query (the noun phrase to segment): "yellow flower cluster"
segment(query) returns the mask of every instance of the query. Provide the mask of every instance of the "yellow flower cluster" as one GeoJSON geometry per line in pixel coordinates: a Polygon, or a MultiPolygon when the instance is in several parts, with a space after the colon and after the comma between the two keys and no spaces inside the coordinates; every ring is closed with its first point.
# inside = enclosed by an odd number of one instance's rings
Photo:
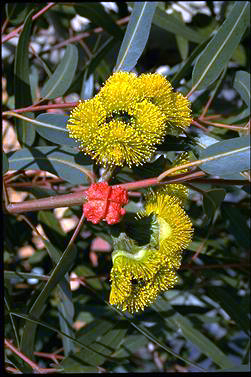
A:
{"type": "Polygon", "coordinates": [[[166,78],[159,74],[143,74],[138,77],[133,73],[123,72],[117,72],[112,75],[94,98],[81,102],[72,110],[67,127],[70,136],[80,143],[80,148],[103,166],[139,165],[147,161],[153,154],[156,149],[156,145],[162,142],[167,133],[175,129],[179,133],[190,125],[191,121],[190,112],[190,104],[187,98],[180,93],[174,93],[170,84],[166,78]]]}
{"type": "Polygon", "coordinates": [[[173,287],[177,283],[178,279],[176,271],[181,265],[182,251],[188,246],[191,241],[193,232],[191,221],[182,207],[183,201],[178,197],[169,195],[162,189],[147,192],[145,209],[138,213],[138,217],[139,221],[144,217],[152,216],[151,225],[151,238],[149,243],[143,247],[138,246],[123,233],[114,242],[114,250],[112,255],[113,265],[111,272],[111,284],[110,303],[115,305],[123,311],[127,310],[132,313],[142,310],[155,301],[159,294],[173,287]]]}

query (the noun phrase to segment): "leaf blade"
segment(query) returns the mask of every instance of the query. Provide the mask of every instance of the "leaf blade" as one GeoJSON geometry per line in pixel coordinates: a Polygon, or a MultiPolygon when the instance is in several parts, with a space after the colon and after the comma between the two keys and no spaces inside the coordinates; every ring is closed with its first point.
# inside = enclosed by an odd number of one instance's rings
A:
{"type": "Polygon", "coordinates": [[[38,147],[34,148],[24,148],[8,155],[9,159],[9,166],[10,170],[28,169],[41,170],[47,171],[60,177],[73,184],[89,184],[92,177],[92,170],[91,159],[84,156],[82,153],[76,152],[71,148],[63,147],[38,147]]]}
{"type": "Polygon", "coordinates": [[[41,91],[41,97],[48,99],[52,99],[63,95],[69,88],[73,80],[77,66],[78,60],[78,50],[76,46],[72,45],[68,45],[66,49],[65,53],[61,61],[54,72],[47,81],[43,87],[41,91]]]}
{"type": "MultiPolygon", "coordinates": [[[[243,136],[218,142],[211,145],[207,148],[200,151],[199,155],[200,159],[204,159],[213,157],[217,157],[217,159],[200,164],[200,168],[206,172],[206,173],[219,176],[223,178],[228,176],[229,166],[231,166],[231,174],[235,173],[239,173],[246,170],[250,170],[250,143],[249,136],[243,136]]],[[[242,177],[240,174],[240,179],[242,177]]]]}
{"type": "Polygon", "coordinates": [[[230,14],[198,58],[195,65],[192,76],[193,88],[197,90],[205,88],[217,79],[231,57],[233,51],[237,47],[246,28],[249,22],[249,2],[235,2],[230,14]]]}
{"type": "Polygon", "coordinates": [[[126,32],[121,45],[116,64],[114,71],[129,71],[133,69],[142,53],[145,46],[147,42],[150,31],[152,19],[158,2],[140,2],[135,4],[127,27],[126,32]]]}
{"type": "MultiPolygon", "coordinates": [[[[32,20],[33,11],[28,14],[25,20],[24,26],[19,39],[17,46],[15,55],[14,72],[14,82],[15,104],[15,108],[20,108],[28,106],[32,104],[32,97],[30,85],[29,72],[29,59],[28,52],[30,36],[31,32],[32,20]]],[[[28,124],[24,120],[20,119],[15,119],[15,125],[17,132],[18,141],[23,145],[31,146],[35,139],[35,131],[34,127],[28,124]]],[[[29,116],[33,119],[33,113],[24,113],[24,115],[29,116]]]]}
{"type": "Polygon", "coordinates": [[[242,71],[238,71],[235,76],[234,83],[234,87],[238,92],[243,100],[249,108],[250,110],[250,75],[248,72],[242,71]]]}

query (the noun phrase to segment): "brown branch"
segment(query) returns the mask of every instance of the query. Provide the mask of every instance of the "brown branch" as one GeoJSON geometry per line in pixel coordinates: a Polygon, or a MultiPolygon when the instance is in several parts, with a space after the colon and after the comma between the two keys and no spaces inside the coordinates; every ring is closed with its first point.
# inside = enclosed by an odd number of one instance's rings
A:
{"type": "Polygon", "coordinates": [[[235,126],[222,123],[215,123],[207,121],[204,119],[198,118],[198,121],[202,122],[200,123],[205,123],[205,124],[210,126],[224,128],[233,130],[238,131],[243,131],[245,130],[244,127],[240,126],[235,126]]]}
{"type": "MultiPolygon", "coordinates": [[[[18,109],[12,110],[12,112],[17,113],[21,113],[29,111],[36,111],[52,109],[70,108],[74,107],[79,103],[77,102],[72,102],[70,103],[54,104],[42,105],[38,106],[34,105],[31,105],[27,107],[18,109]]],[[[2,113],[3,116],[7,116],[10,115],[8,111],[2,113]]]]}
{"type": "MultiPolygon", "coordinates": [[[[52,50],[54,50],[63,47],[68,44],[76,42],[86,38],[90,36],[94,33],[100,33],[104,31],[102,27],[98,27],[88,32],[78,33],[78,35],[76,36],[71,37],[68,39],[53,46],[52,47],[45,50],[40,53],[41,55],[49,52],[52,50]]],[[[117,25],[122,25],[128,22],[129,18],[129,16],[127,16],[117,21],[116,22],[117,25]]]]}
{"type": "MultiPolygon", "coordinates": [[[[17,33],[21,32],[24,26],[24,24],[21,25],[6,36],[2,38],[2,43],[4,43],[12,38],[16,36],[17,33]]],[[[45,7],[35,14],[32,18],[33,22],[35,20],[48,10],[55,5],[57,4],[53,3],[50,3],[45,6],[45,7]]]]}
{"type": "MultiPolygon", "coordinates": [[[[80,205],[83,205],[86,199],[85,196],[85,191],[84,191],[67,194],[57,196],[53,196],[46,198],[39,199],[26,201],[21,203],[12,203],[6,206],[6,210],[10,213],[14,214],[55,208],[62,207],[68,207],[80,205]]],[[[239,185],[251,184],[245,180],[235,180],[213,179],[206,179],[200,178],[206,175],[203,171],[197,171],[197,172],[173,175],[168,177],[165,181],[159,182],[157,177],[152,178],[134,182],[125,183],[118,185],[128,190],[138,190],[136,189],[163,184],[168,184],[180,182],[184,182],[192,180],[198,183],[206,183],[239,185]]]]}
{"type": "Polygon", "coordinates": [[[32,368],[34,372],[40,374],[53,373],[58,371],[58,369],[52,368],[46,369],[48,368],[41,368],[35,363],[31,360],[14,346],[11,342],[6,339],[4,341],[4,345],[17,355],[32,368]]]}

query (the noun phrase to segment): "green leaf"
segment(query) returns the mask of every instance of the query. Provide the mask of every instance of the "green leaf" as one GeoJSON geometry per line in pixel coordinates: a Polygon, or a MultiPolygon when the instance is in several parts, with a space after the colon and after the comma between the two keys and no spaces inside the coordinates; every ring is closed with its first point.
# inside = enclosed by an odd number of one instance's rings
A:
{"type": "Polygon", "coordinates": [[[240,246],[246,248],[247,250],[250,246],[250,231],[247,225],[245,216],[242,214],[240,209],[235,207],[233,207],[225,203],[222,207],[222,215],[229,220],[229,231],[235,236],[236,240],[240,246]]]}
{"type": "Polygon", "coordinates": [[[212,220],[217,209],[225,198],[226,193],[224,189],[213,189],[208,191],[204,191],[203,198],[203,207],[205,212],[207,216],[208,222],[212,220]]]}
{"type": "Polygon", "coordinates": [[[83,153],[75,152],[72,148],[62,147],[36,147],[32,148],[25,148],[17,151],[12,154],[8,153],[9,161],[9,166],[10,170],[29,169],[42,170],[47,171],[60,177],[73,184],[89,184],[91,179],[87,178],[92,175],[92,170],[91,159],[83,155],[83,153]]]}
{"type": "MultiPolygon", "coordinates": [[[[65,273],[65,279],[62,279],[59,283],[57,298],[58,302],[58,311],[60,327],[61,331],[69,336],[74,337],[74,334],[72,326],[73,324],[74,310],[74,306],[72,300],[72,294],[70,288],[69,279],[69,275],[65,273]]],[[[41,221],[41,218],[49,224],[55,229],[62,234],[64,234],[57,220],[50,211],[39,211],[40,219],[41,221]]],[[[62,254],[59,250],[55,248],[53,244],[45,239],[44,241],[47,251],[55,265],[58,263],[62,254]]],[[[74,352],[75,348],[74,344],[71,339],[63,336],[62,340],[65,354],[67,356],[70,352],[74,352]]]]}
{"type": "Polygon", "coordinates": [[[76,4],[78,5],[74,5],[74,7],[77,13],[78,14],[83,17],[87,18],[97,25],[97,26],[101,26],[103,29],[116,38],[121,39],[123,38],[123,32],[120,28],[114,21],[110,14],[105,11],[103,6],[101,3],[95,2],[84,2],[80,3],[76,4]]]}
{"type": "Polygon", "coordinates": [[[210,340],[198,330],[194,328],[190,320],[180,314],[174,310],[172,306],[165,300],[161,298],[153,307],[157,311],[161,314],[161,313],[166,312],[164,319],[169,325],[174,326],[177,330],[181,329],[183,334],[185,338],[193,343],[202,353],[206,355],[210,358],[218,365],[223,368],[231,368],[233,365],[232,361],[210,340]]]}
{"type": "Polygon", "coordinates": [[[135,2],[126,31],[118,56],[116,64],[114,71],[130,71],[134,68],[146,45],[149,36],[152,20],[158,2],[135,2]]]}
{"type": "Polygon", "coordinates": [[[182,78],[184,78],[187,73],[191,70],[191,67],[195,59],[201,52],[204,48],[210,39],[210,38],[204,41],[195,48],[185,61],[181,64],[180,68],[174,76],[170,81],[173,86],[176,88],[182,78]]]}
{"type": "Polygon", "coordinates": [[[3,151],[2,153],[2,174],[5,174],[9,169],[9,164],[8,159],[5,153],[3,151]]]}
{"type": "Polygon", "coordinates": [[[207,46],[202,52],[198,58],[195,65],[192,76],[193,88],[198,90],[204,89],[218,78],[220,74],[227,64],[233,53],[240,41],[244,32],[249,24],[249,19],[250,5],[248,1],[243,1],[239,2],[235,2],[230,14],[216,33],[207,46]]]}
{"type": "Polygon", "coordinates": [[[250,364],[245,364],[241,365],[235,366],[230,369],[229,368],[225,369],[218,369],[217,372],[235,372],[237,374],[239,372],[250,372],[250,364]]]}
{"type": "Polygon", "coordinates": [[[87,64],[85,69],[87,70],[87,76],[91,74],[91,73],[95,73],[95,70],[107,53],[108,53],[113,49],[116,42],[117,42],[115,38],[114,37],[110,37],[106,42],[101,45],[101,46],[97,51],[92,57],[91,59],[87,64]]]}
{"type": "MultiPolygon", "coordinates": [[[[16,50],[15,56],[14,69],[14,82],[15,104],[15,108],[19,108],[26,107],[32,104],[32,99],[29,76],[29,53],[28,51],[31,31],[33,10],[26,18],[23,29],[20,36],[16,50]]],[[[25,121],[21,119],[15,118],[15,125],[17,132],[18,141],[19,141],[21,145],[31,146],[35,139],[35,130],[33,126],[29,124],[25,121]]],[[[33,118],[35,116],[31,113],[24,113],[23,115],[33,118]]]]}
{"type": "Polygon", "coordinates": [[[72,45],[68,45],[66,49],[65,53],[61,61],[54,72],[50,77],[43,87],[41,91],[41,97],[48,99],[52,99],[61,96],[63,96],[70,86],[73,80],[77,66],[78,60],[78,50],[76,46],[72,45]]]}
{"type": "Polygon", "coordinates": [[[197,32],[185,25],[182,19],[179,19],[172,14],[168,14],[163,10],[161,8],[157,7],[152,22],[159,27],[177,35],[184,37],[187,40],[192,41],[198,43],[202,42],[205,38],[197,32]]]}
{"type": "MultiPolygon", "coordinates": [[[[51,292],[70,269],[75,260],[77,250],[75,246],[71,245],[70,247],[67,247],[53,270],[49,279],[47,282],[29,311],[29,317],[34,319],[38,319],[42,314],[45,307],[45,304],[48,299],[51,292]]],[[[36,324],[30,322],[26,322],[23,333],[21,341],[21,348],[25,353],[28,357],[32,357],[34,344],[35,334],[36,328],[36,324]]]]}
{"type": "Polygon", "coordinates": [[[235,76],[234,83],[233,87],[237,90],[241,97],[244,102],[245,102],[249,109],[250,111],[250,73],[243,71],[238,71],[235,76]]]}
{"type": "MultiPolygon", "coordinates": [[[[201,151],[199,155],[200,159],[204,159],[213,157],[216,159],[204,163],[200,165],[200,168],[207,173],[213,175],[219,176],[223,178],[230,174],[243,172],[244,171],[250,169],[250,140],[249,136],[244,136],[226,140],[216,143],[201,151]]],[[[239,174],[240,179],[243,177],[239,174]]]]}
{"type": "Polygon", "coordinates": [[[102,289],[102,285],[99,279],[97,278],[95,278],[95,272],[89,267],[84,265],[79,265],[75,268],[74,272],[79,276],[86,277],[94,277],[89,280],[88,281],[88,285],[95,289],[99,290],[102,289]]]}
{"type": "Polygon", "coordinates": [[[74,147],[78,145],[75,140],[69,137],[69,133],[66,127],[70,116],[59,114],[45,113],[40,115],[35,119],[38,121],[44,123],[44,127],[38,124],[35,125],[37,131],[41,136],[50,141],[56,144],[69,146],[74,147]],[[48,127],[45,125],[48,124],[48,127]]]}
{"type": "Polygon", "coordinates": [[[223,287],[217,286],[212,286],[207,288],[209,296],[220,305],[222,309],[224,309],[231,319],[236,322],[237,326],[248,334],[249,334],[250,328],[249,323],[249,319],[247,313],[243,309],[243,308],[240,304],[240,299],[235,293],[233,289],[229,290],[223,287]]]}
{"type": "Polygon", "coordinates": [[[63,366],[65,372],[69,372],[69,367],[71,371],[72,370],[79,370],[81,365],[86,366],[87,363],[98,366],[102,365],[109,356],[116,350],[126,334],[128,325],[123,320],[118,322],[114,325],[112,322],[108,322],[103,319],[101,324],[103,329],[104,329],[103,334],[98,331],[98,328],[91,323],[91,335],[94,333],[97,340],[90,343],[89,332],[85,332],[85,335],[77,339],[83,344],[91,348],[92,352],[89,352],[85,350],[82,350],[74,354],[63,360],[60,366],[63,366]],[[109,328],[107,331],[107,323],[109,328]],[[96,354],[93,353],[95,350],[96,354]]]}

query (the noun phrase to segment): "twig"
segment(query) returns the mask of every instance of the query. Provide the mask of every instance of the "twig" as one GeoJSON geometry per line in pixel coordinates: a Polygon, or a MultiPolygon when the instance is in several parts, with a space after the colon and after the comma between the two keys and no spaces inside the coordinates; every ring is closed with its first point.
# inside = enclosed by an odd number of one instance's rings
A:
{"type": "Polygon", "coordinates": [[[210,122],[200,118],[198,118],[198,122],[199,121],[203,123],[207,123],[205,124],[215,127],[219,127],[223,128],[230,129],[237,131],[243,131],[244,129],[244,127],[239,126],[227,125],[229,124],[216,123],[210,122]]]}
{"type": "MultiPolygon", "coordinates": [[[[66,45],[79,41],[90,36],[94,33],[100,33],[104,31],[103,28],[99,27],[88,32],[80,33],[76,36],[71,37],[68,39],[55,45],[48,49],[41,52],[40,55],[42,55],[51,51],[65,46],[66,45]]],[[[117,21],[116,20],[117,25],[122,25],[128,22],[129,18],[129,16],[127,16],[123,18],[117,21]]]]}
{"type": "MultiPolygon", "coordinates": [[[[21,32],[24,26],[24,24],[23,24],[18,27],[18,28],[14,30],[9,34],[6,36],[2,38],[2,43],[4,43],[12,38],[16,36],[17,33],[21,32]]],[[[54,3],[50,3],[45,6],[45,7],[35,14],[32,18],[33,21],[39,17],[48,10],[56,4],[54,3]]]]}
{"type": "Polygon", "coordinates": [[[6,339],[4,341],[5,346],[8,348],[17,355],[31,367],[35,372],[40,374],[57,372],[58,370],[59,369],[51,368],[49,369],[45,368],[41,368],[35,363],[31,360],[14,346],[11,342],[6,339]]]}
{"type": "MultiPolygon", "coordinates": [[[[78,103],[79,102],[70,102],[72,103],[55,104],[41,105],[39,106],[33,105],[23,108],[12,110],[10,111],[13,113],[21,113],[29,111],[36,111],[52,109],[69,108],[75,107],[78,103]]],[[[8,115],[14,116],[8,111],[6,111],[1,114],[4,116],[10,116],[8,115]]]]}
{"type": "MultiPolygon", "coordinates": [[[[7,211],[12,214],[19,213],[43,210],[60,207],[69,207],[79,205],[83,205],[85,201],[85,191],[68,194],[39,199],[34,200],[26,201],[22,203],[13,203],[9,204],[6,208],[7,211]]],[[[152,178],[140,181],[126,183],[118,185],[128,190],[138,190],[136,189],[162,184],[167,184],[179,182],[185,182],[189,180],[195,181],[199,183],[210,183],[221,184],[242,185],[249,184],[249,182],[245,180],[235,180],[213,179],[201,179],[202,176],[205,176],[205,173],[201,171],[187,174],[180,174],[176,176],[172,176],[163,182],[160,182],[159,177],[152,178]]],[[[178,170],[184,167],[178,166],[178,170]]],[[[168,171],[164,173],[163,174],[167,173],[168,171]]]]}

